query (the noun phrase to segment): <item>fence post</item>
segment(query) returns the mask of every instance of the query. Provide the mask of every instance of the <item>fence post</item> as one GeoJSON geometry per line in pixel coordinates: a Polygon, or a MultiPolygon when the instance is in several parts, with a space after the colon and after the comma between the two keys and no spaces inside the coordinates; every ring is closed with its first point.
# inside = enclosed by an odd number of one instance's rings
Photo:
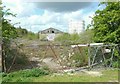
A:
{"type": "Polygon", "coordinates": [[[88,65],[89,69],[91,69],[91,65],[90,54],[90,44],[88,44],[88,65]]]}

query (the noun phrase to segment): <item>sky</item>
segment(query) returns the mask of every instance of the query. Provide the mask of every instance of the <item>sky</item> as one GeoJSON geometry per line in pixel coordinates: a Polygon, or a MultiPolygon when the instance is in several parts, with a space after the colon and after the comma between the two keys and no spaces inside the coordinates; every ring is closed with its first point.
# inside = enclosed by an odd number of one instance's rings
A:
{"type": "Polygon", "coordinates": [[[21,27],[33,32],[37,33],[39,31],[52,27],[60,30],[66,32],[68,32],[68,24],[70,20],[84,20],[85,22],[85,28],[87,28],[87,25],[91,23],[92,18],[95,14],[95,11],[98,9],[102,9],[105,7],[99,6],[98,7],[99,2],[80,2],[47,2],[43,2],[38,0],[36,1],[26,1],[26,2],[22,0],[3,0],[3,2],[2,0],[3,6],[7,6],[3,9],[7,9],[9,8],[11,13],[16,14],[17,14],[16,17],[7,16],[4,18],[10,19],[12,24],[16,27],[22,26],[21,27]],[[15,23],[20,23],[15,25],[14,25],[15,23]]]}

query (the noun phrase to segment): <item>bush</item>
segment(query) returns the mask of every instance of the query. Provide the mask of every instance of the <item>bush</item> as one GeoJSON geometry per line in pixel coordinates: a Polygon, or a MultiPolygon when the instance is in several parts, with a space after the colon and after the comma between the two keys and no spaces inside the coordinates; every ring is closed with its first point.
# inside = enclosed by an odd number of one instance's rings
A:
{"type": "Polygon", "coordinates": [[[2,82],[7,82],[13,80],[11,78],[7,77],[3,79],[2,82]]]}
{"type": "Polygon", "coordinates": [[[32,40],[38,39],[38,35],[32,32],[28,32],[28,34],[23,37],[23,38],[27,39],[32,40]]]}
{"type": "Polygon", "coordinates": [[[112,67],[117,68],[118,68],[118,61],[112,63],[112,67]]]}
{"type": "Polygon", "coordinates": [[[29,78],[26,77],[37,77],[47,75],[49,74],[49,71],[43,69],[35,68],[33,69],[28,69],[30,70],[26,69],[28,70],[22,70],[14,72],[8,73],[10,74],[3,73],[3,82],[14,81],[12,80],[16,81],[20,81],[18,82],[23,81],[29,81],[29,78]],[[27,78],[27,79],[26,80],[26,78],[27,78]]]}
{"type": "MultiPolygon", "coordinates": [[[[2,77],[6,77],[8,75],[6,73],[2,73],[2,77]]],[[[1,74],[0,73],[0,75],[1,75],[1,74]]]]}
{"type": "Polygon", "coordinates": [[[75,60],[75,64],[72,66],[78,67],[85,66],[87,63],[87,55],[83,56],[82,57],[79,53],[75,53],[72,57],[72,58],[70,59],[75,60]]]}
{"type": "MultiPolygon", "coordinates": [[[[11,49],[6,52],[6,56],[7,54],[6,59],[6,67],[8,70],[11,65],[13,61],[14,57],[17,57],[15,59],[15,63],[23,66],[26,65],[26,64],[28,60],[28,59],[25,54],[25,53],[20,52],[19,49],[15,48],[14,49],[11,47],[10,46],[11,49]]],[[[13,68],[13,67],[12,66],[12,68],[13,68]]],[[[12,69],[11,68],[11,70],[12,70],[12,69]]]]}
{"type": "Polygon", "coordinates": [[[63,34],[62,34],[56,37],[55,40],[56,41],[58,41],[62,43],[68,44],[70,40],[70,34],[66,33],[65,33],[63,34]]]}
{"type": "Polygon", "coordinates": [[[93,39],[93,34],[94,34],[93,30],[89,29],[79,34],[76,33],[72,34],[65,33],[60,35],[55,38],[55,41],[57,41],[61,42],[65,44],[76,44],[83,43],[81,44],[85,43],[89,43],[94,42],[93,39]]]}
{"type": "Polygon", "coordinates": [[[28,70],[21,71],[18,73],[21,73],[22,77],[38,77],[43,75],[47,75],[50,74],[46,71],[42,69],[34,68],[36,69],[28,70]]]}
{"type": "MultiPolygon", "coordinates": [[[[47,70],[36,68],[32,69],[28,70],[30,69],[25,70],[21,70],[16,72],[14,72],[7,74],[7,77],[17,77],[15,76],[24,77],[38,77],[44,75],[48,75],[49,73],[47,70]]],[[[6,76],[5,72],[4,74],[4,78],[6,76]]]]}

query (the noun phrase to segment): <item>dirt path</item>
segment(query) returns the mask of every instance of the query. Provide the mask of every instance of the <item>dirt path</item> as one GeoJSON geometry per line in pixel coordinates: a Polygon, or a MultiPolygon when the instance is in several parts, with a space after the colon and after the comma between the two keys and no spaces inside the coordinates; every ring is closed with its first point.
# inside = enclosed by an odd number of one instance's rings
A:
{"type": "Polygon", "coordinates": [[[49,57],[45,58],[42,60],[38,57],[34,57],[30,58],[30,62],[31,61],[38,63],[36,65],[39,67],[43,66],[41,65],[41,61],[45,64],[51,69],[60,69],[62,67],[54,61],[52,57],[49,57]]]}
{"type": "Polygon", "coordinates": [[[54,61],[52,57],[48,57],[48,58],[43,59],[43,61],[49,68],[53,69],[57,69],[61,68],[61,66],[55,62],[54,61]]]}

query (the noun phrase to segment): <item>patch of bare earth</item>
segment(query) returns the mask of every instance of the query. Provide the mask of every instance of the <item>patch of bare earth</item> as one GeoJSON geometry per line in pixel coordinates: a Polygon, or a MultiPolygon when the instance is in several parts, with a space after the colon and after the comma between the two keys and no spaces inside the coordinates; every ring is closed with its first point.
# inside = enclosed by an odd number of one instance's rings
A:
{"type": "Polygon", "coordinates": [[[97,71],[83,71],[87,74],[93,76],[102,76],[102,73],[97,71]]]}
{"type": "Polygon", "coordinates": [[[43,60],[43,61],[49,68],[54,69],[58,69],[63,68],[61,66],[54,61],[52,57],[48,57],[44,59],[43,60]]]}

